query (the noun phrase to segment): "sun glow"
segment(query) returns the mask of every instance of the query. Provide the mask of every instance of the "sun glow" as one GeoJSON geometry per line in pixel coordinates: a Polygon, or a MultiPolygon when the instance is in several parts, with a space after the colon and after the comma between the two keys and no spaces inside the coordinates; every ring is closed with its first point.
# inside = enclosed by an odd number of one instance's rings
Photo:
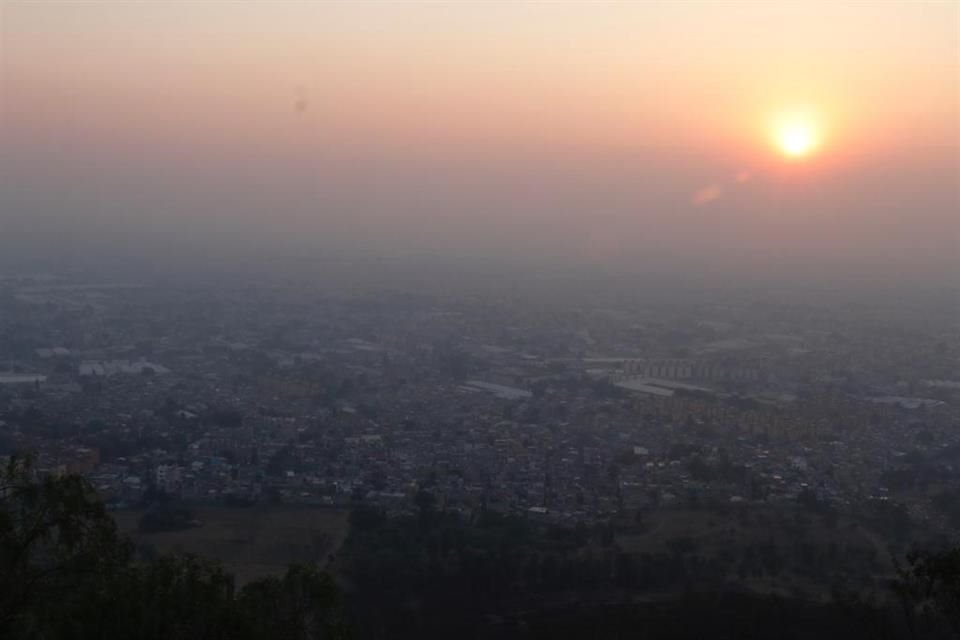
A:
{"type": "Polygon", "coordinates": [[[800,158],[808,155],[815,151],[821,142],[821,136],[819,128],[813,118],[805,115],[790,115],[779,119],[775,124],[773,130],[774,141],[779,150],[785,155],[792,158],[800,158]]]}

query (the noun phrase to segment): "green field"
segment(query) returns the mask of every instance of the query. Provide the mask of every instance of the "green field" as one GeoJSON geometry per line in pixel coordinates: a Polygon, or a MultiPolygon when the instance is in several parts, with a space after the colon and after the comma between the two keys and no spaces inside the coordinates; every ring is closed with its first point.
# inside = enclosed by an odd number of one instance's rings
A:
{"type": "Polygon", "coordinates": [[[347,535],[349,514],[346,510],[319,508],[274,506],[245,508],[201,507],[194,510],[202,526],[185,530],[153,533],[142,533],[137,530],[137,523],[142,511],[118,511],[113,515],[121,531],[131,536],[138,547],[151,548],[161,553],[190,553],[220,561],[226,569],[235,575],[239,585],[263,577],[282,574],[290,563],[315,562],[325,565],[330,555],[335,553],[347,535]]]}

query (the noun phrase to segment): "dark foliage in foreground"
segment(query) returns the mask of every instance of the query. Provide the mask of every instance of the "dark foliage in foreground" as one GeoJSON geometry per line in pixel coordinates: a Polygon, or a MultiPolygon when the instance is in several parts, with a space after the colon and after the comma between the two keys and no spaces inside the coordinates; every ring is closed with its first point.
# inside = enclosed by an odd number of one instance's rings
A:
{"type": "Polygon", "coordinates": [[[487,514],[473,523],[438,512],[427,494],[420,497],[418,516],[390,518],[375,510],[357,509],[351,517],[351,533],[339,560],[348,588],[344,598],[331,576],[304,565],[291,567],[283,577],[256,581],[237,590],[233,577],[214,563],[195,557],[162,557],[145,562],[134,561],[131,548],[86,482],[75,476],[36,478],[28,459],[13,459],[0,472],[0,639],[141,639],[308,640],[354,636],[360,638],[733,638],[960,639],[960,550],[910,555],[885,606],[839,595],[828,603],[705,588],[686,582],[680,587],[667,580],[672,569],[655,564],[632,565],[615,549],[609,533],[541,527],[517,518],[487,514]]]}
{"type": "Polygon", "coordinates": [[[0,473],[0,639],[53,638],[88,639],[137,638],[141,639],[306,640],[344,637],[339,592],[331,577],[310,567],[292,566],[283,578],[262,579],[236,590],[233,578],[214,563],[194,557],[163,557],[147,562],[134,562],[130,543],[119,536],[114,522],[83,478],[75,476],[36,478],[29,459],[12,459],[0,473]]]}
{"type": "Polygon", "coordinates": [[[827,601],[751,593],[734,583],[710,581],[711,568],[692,551],[677,548],[662,555],[634,558],[618,549],[607,526],[593,531],[542,526],[521,518],[487,512],[471,523],[435,510],[428,500],[422,500],[417,516],[387,518],[375,509],[357,508],[351,516],[351,534],[340,555],[353,631],[360,639],[413,638],[752,638],[937,639],[954,637],[950,622],[960,619],[956,589],[960,588],[960,563],[951,566],[944,556],[925,554],[911,556],[894,589],[873,600],[839,590],[827,601]]]}

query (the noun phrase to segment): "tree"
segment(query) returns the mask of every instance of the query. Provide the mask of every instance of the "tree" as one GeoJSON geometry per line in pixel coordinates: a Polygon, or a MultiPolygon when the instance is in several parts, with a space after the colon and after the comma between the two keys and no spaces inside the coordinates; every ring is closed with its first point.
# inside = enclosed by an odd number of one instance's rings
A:
{"type": "Polygon", "coordinates": [[[193,510],[181,504],[174,503],[170,501],[163,501],[154,505],[138,519],[138,529],[142,532],[150,533],[164,531],[174,531],[193,527],[198,525],[193,510]]]}
{"type": "Polygon", "coordinates": [[[132,561],[132,545],[118,534],[116,526],[89,484],[77,475],[39,477],[31,458],[12,458],[0,472],[0,637],[6,640],[58,638],[110,640],[136,637],[142,640],[270,640],[319,640],[344,636],[338,588],[331,577],[311,567],[292,566],[284,577],[256,581],[236,592],[233,577],[216,563],[192,556],[144,556],[138,564],[132,561]]]}
{"type": "Polygon", "coordinates": [[[41,633],[41,628],[49,623],[47,613],[51,606],[59,606],[75,597],[78,591],[99,589],[107,579],[129,561],[132,547],[118,535],[115,524],[89,484],[78,475],[48,476],[38,480],[32,458],[13,456],[0,473],[0,638],[14,631],[41,633]]]}
{"type": "Polygon", "coordinates": [[[960,638],[960,546],[945,551],[935,552],[928,551],[911,553],[907,557],[907,566],[897,566],[897,578],[894,584],[894,589],[901,601],[912,633],[916,636],[921,627],[947,627],[955,638],[960,638]]]}
{"type": "Polygon", "coordinates": [[[434,518],[436,507],[436,498],[433,493],[424,489],[420,489],[415,496],[415,501],[418,511],[420,523],[425,526],[429,525],[434,518]]]}
{"type": "Polygon", "coordinates": [[[135,636],[144,640],[191,637],[227,640],[231,638],[257,637],[235,632],[245,626],[238,619],[234,595],[234,579],[215,563],[192,556],[164,556],[146,563],[128,566],[114,577],[110,587],[85,603],[80,610],[71,612],[72,617],[86,616],[84,625],[87,637],[118,638],[135,636]],[[92,608],[103,610],[102,616],[91,616],[89,612],[92,608]]]}
{"type": "Polygon", "coordinates": [[[236,602],[240,627],[237,631],[251,638],[281,638],[285,640],[308,640],[343,636],[346,630],[345,622],[341,614],[339,590],[330,576],[311,567],[291,566],[283,578],[270,578],[251,583],[240,592],[236,602]]]}

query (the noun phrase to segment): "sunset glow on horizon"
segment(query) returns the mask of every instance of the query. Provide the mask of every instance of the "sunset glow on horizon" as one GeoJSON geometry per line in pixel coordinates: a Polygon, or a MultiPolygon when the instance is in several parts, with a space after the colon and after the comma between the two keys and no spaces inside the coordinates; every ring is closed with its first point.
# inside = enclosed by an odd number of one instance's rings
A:
{"type": "Polygon", "coordinates": [[[92,219],[137,229],[189,224],[214,235],[228,221],[247,234],[261,228],[299,238],[361,237],[373,244],[398,233],[414,244],[489,248],[523,254],[582,255],[603,246],[612,257],[669,246],[684,254],[739,260],[746,253],[833,257],[859,251],[865,260],[896,237],[929,255],[948,256],[955,251],[948,234],[932,232],[954,216],[960,101],[956,3],[893,2],[871,5],[820,2],[732,3],[244,2],[51,2],[5,2],[0,9],[0,134],[7,197],[56,223],[92,219]],[[796,221],[794,229],[771,224],[771,205],[796,208],[777,217],[796,221]],[[916,186],[905,175],[922,175],[929,184],[918,214],[916,186]],[[882,218],[875,239],[864,239],[863,224],[882,218]]]}

